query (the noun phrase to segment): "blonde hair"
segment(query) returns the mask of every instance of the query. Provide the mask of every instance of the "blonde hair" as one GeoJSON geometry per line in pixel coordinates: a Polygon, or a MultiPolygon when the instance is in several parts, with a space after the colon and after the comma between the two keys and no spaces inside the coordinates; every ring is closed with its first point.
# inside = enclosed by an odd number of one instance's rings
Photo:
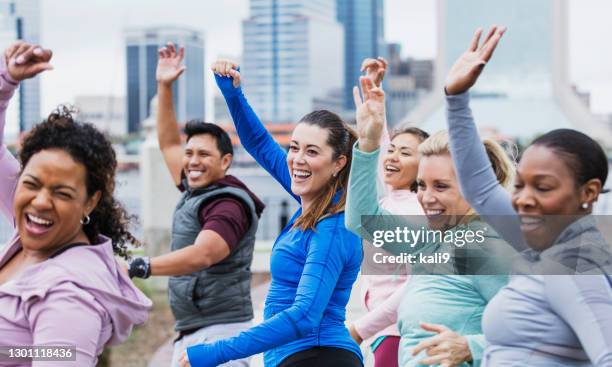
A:
{"type": "MultiPolygon", "coordinates": [[[[499,183],[503,186],[507,188],[513,183],[515,171],[515,164],[501,145],[492,139],[487,138],[482,141],[496,177],[499,183]]],[[[419,145],[418,151],[421,157],[439,155],[450,155],[450,148],[448,132],[445,129],[432,135],[419,145]]]]}

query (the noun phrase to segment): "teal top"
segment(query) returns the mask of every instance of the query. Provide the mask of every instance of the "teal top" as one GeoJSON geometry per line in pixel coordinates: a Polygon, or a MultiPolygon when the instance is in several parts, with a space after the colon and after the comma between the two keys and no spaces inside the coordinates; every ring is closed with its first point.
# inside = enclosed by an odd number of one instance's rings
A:
{"type": "MultiPolygon", "coordinates": [[[[472,363],[465,363],[461,366],[479,366],[486,346],[481,326],[482,314],[488,302],[508,281],[507,275],[413,275],[398,310],[398,325],[401,337],[399,352],[399,366],[422,366],[417,362],[426,356],[412,357],[412,349],[421,341],[435,335],[420,328],[420,322],[425,322],[443,325],[466,337],[473,359],[472,363]]],[[[389,215],[378,203],[376,191],[371,189],[375,184],[377,165],[379,150],[369,153],[360,151],[356,144],[353,150],[353,159],[351,167],[345,216],[347,228],[362,235],[367,241],[372,236],[363,229],[361,221],[361,215],[389,215]]],[[[498,235],[479,220],[474,220],[469,223],[470,229],[485,228],[486,247],[479,251],[501,251],[507,253],[506,260],[512,256],[513,250],[500,239],[498,235]]],[[[449,244],[430,243],[413,246],[383,245],[384,249],[394,254],[419,252],[433,254],[441,252],[441,247],[449,244]]],[[[385,225],[390,225],[418,229],[425,225],[425,219],[421,222],[415,217],[385,216],[385,225]],[[415,219],[408,223],[407,218],[415,219]]],[[[499,259],[503,256],[487,256],[488,252],[476,257],[471,251],[470,258],[487,258],[497,270],[508,269],[510,264],[500,264],[499,259]]],[[[461,256],[458,251],[453,258],[458,260],[461,256]]],[[[419,273],[416,269],[413,264],[412,273],[419,273]]],[[[458,225],[454,230],[467,227],[458,225]]]]}

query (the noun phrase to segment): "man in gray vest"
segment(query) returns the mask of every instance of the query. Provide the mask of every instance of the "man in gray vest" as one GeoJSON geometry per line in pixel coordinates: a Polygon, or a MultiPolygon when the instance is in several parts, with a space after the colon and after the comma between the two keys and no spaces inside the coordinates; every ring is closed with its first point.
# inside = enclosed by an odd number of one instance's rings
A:
{"type": "MultiPolygon", "coordinates": [[[[184,48],[177,52],[173,44],[160,49],[157,69],[158,97],[157,129],[160,148],[167,166],[182,196],[174,211],[172,228],[171,253],[153,258],[138,258],[130,263],[129,272],[131,276],[144,278],[157,275],[169,276],[169,302],[176,321],[175,328],[179,334],[174,346],[173,366],[177,366],[180,356],[188,346],[233,336],[250,327],[253,316],[253,309],[250,295],[251,265],[258,220],[264,207],[263,203],[238,179],[225,173],[232,163],[233,149],[229,135],[217,125],[198,121],[189,122],[186,126],[187,144],[182,146],[174,110],[172,85],[184,70],[182,63],[184,48]]],[[[226,366],[248,366],[248,359],[230,362],[226,366]]]]}

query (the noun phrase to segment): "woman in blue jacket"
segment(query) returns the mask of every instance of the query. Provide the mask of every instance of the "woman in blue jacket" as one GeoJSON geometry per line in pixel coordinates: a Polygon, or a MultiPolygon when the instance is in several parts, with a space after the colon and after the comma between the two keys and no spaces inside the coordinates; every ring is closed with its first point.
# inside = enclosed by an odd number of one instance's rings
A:
{"type": "Polygon", "coordinates": [[[301,205],[277,239],[272,250],[270,267],[272,279],[264,310],[264,322],[235,337],[188,348],[187,355],[181,360],[182,366],[216,366],[225,362],[264,352],[265,366],[362,366],[362,356],[359,348],[350,336],[345,324],[345,313],[351,290],[359,271],[362,258],[360,239],[344,227],[344,209],[351,158],[351,148],[357,138],[338,116],[328,111],[315,111],[304,116],[294,128],[288,153],[276,143],[250,107],[240,87],[240,74],[237,65],[226,61],[217,61],[212,67],[219,87],[225,98],[243,146],[301,205]]]}

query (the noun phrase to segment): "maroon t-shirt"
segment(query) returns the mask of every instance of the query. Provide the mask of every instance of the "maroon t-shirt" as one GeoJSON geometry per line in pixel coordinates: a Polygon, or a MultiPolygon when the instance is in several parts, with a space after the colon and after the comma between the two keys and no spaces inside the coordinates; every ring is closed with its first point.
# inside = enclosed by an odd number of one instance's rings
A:
{"type": "MultiPolygon", "coordinates": [[[[250,223],[248,208],[241,200],[230,196],[221,196],[205,203],[200,207],[199,218],[203,230],[210,230],[214,231],[225,240],[232,252],[247,231],[249,227],[250,223]]],[[[228,175],[216,182],[215,185],[236,187],[245,190],[253,200],[255,204],[257,214],[259,217],[265,205],[239,180],[235,176],[228,175]]],[[[177,187],[183,193],[184,188],[182,184],[177,187]]]]}

